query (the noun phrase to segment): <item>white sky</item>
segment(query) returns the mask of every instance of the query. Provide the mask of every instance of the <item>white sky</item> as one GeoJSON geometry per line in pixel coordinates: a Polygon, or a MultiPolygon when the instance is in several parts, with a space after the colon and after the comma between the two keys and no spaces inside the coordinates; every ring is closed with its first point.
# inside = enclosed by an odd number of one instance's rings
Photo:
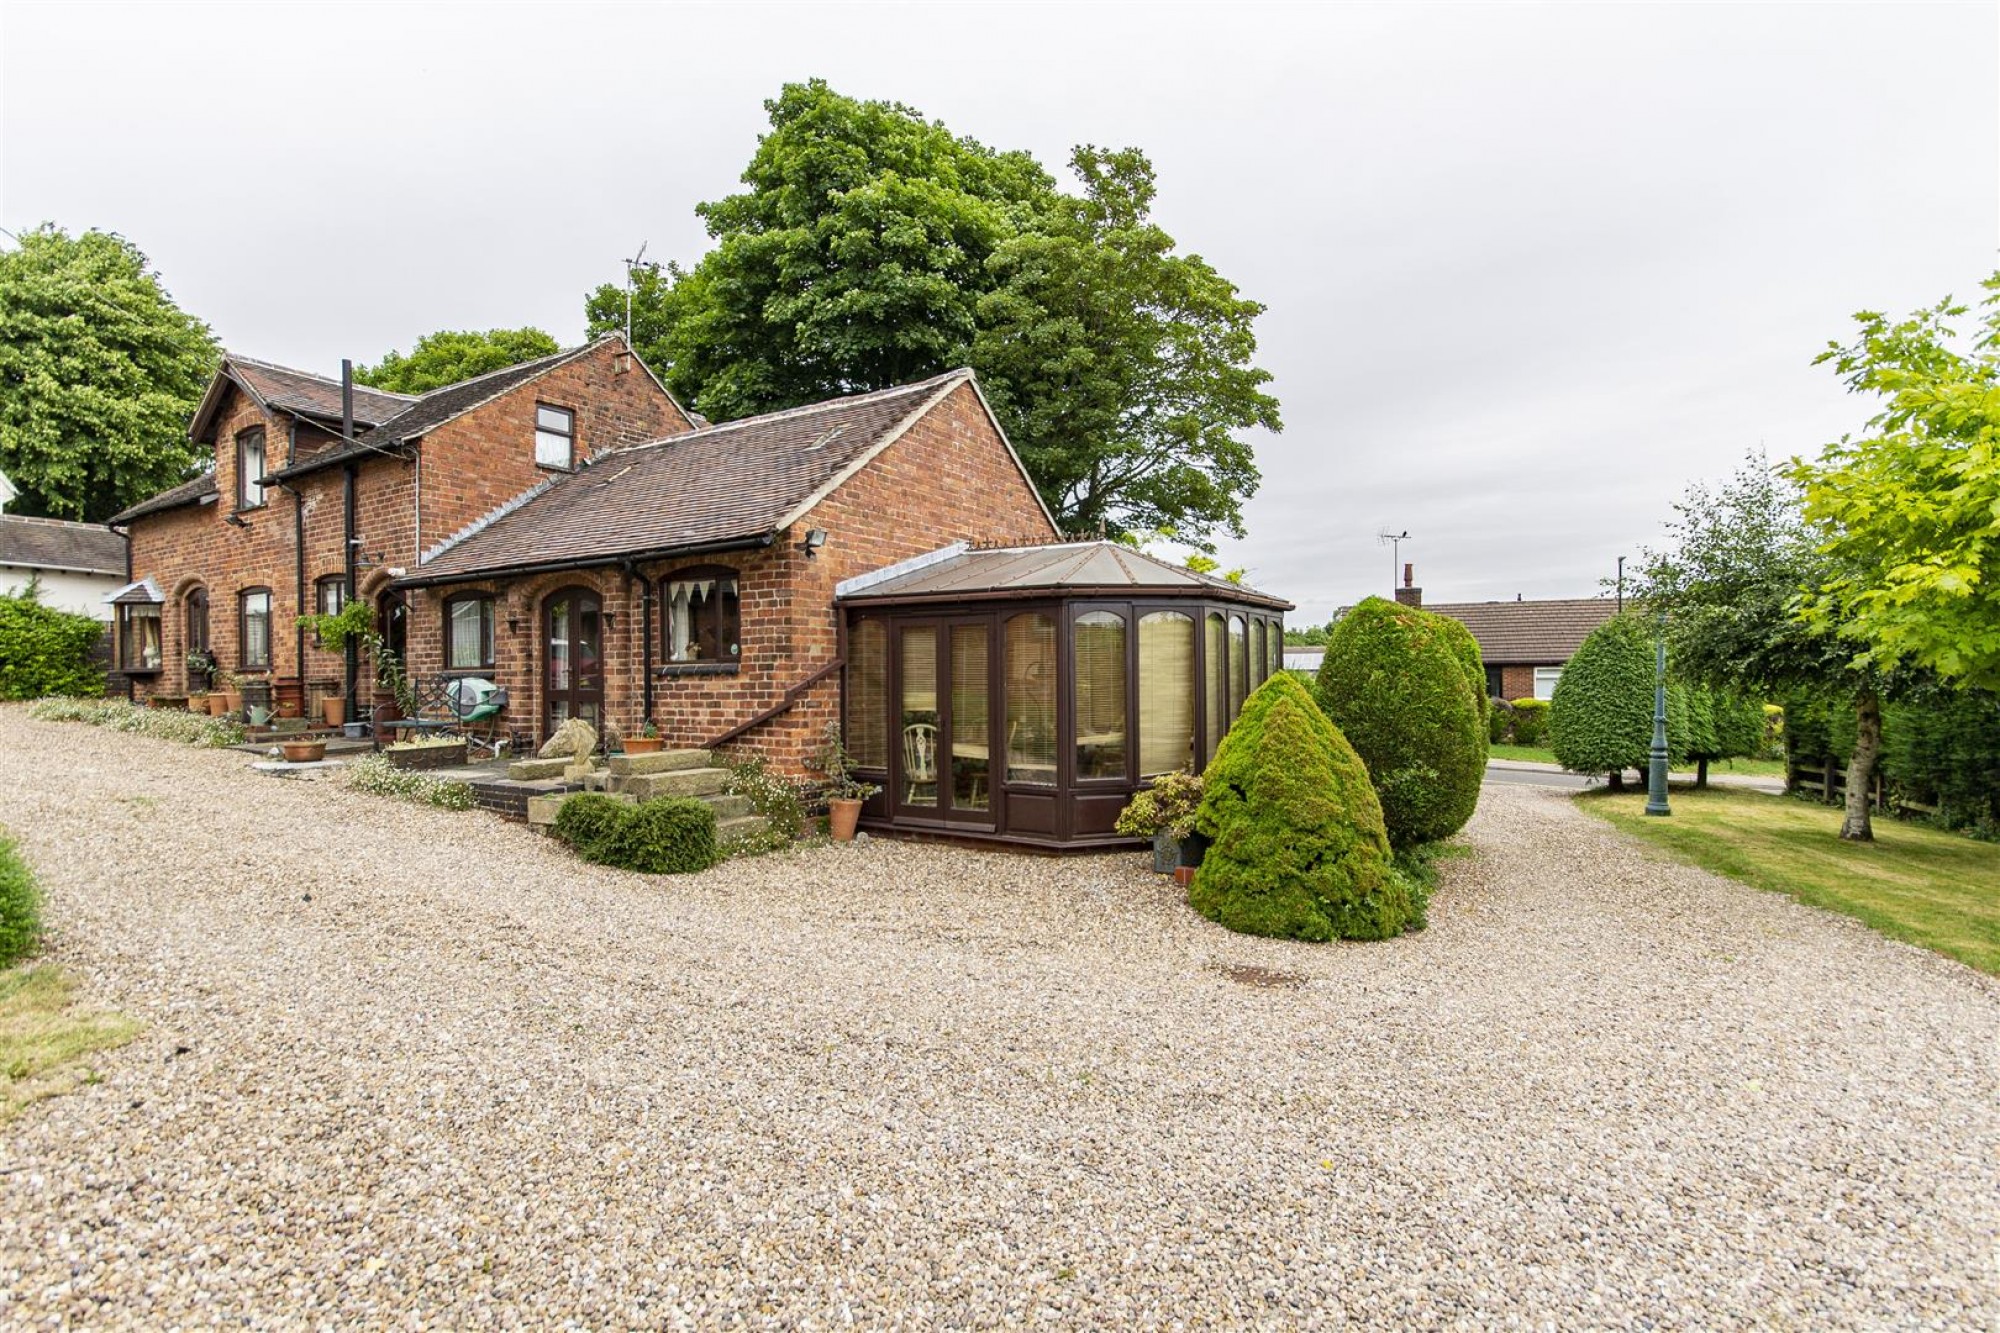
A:
{"type": "Polygon", "coordinates": [[[1816,449],[1869,415],[1812,357],[1862,307],[1901,311],[1976,289],[2000,258],[2000,5],[1955,5],[766,5],[44,5],[5,0],[0,29],[0,227],[113,228],[149,252],[177,299],[237,350],[327,372],[442,328],[540,325],[567,343],[582,337],[582,297],[647,240],[651,257],[694,261],[706,243],[692,206],[733,191],[780,84],[817,75],[849,95],[900,100],[991,146],[1029,149],[1058,175],[1074,142],[1142,146],[1160,172],[1159,221],[1270,310],[1258,327],[1287,430],[1256,442],[1265,483],[1223,559],[1299,605],[1298,625],[1390,584],[1391,556],[1375,534],[1393,526],[1431,601],[1593,594],[1617,558],[1651,542],[1689,480],[1722,476],[1761,441],[1774,458],[1816,449]]]}

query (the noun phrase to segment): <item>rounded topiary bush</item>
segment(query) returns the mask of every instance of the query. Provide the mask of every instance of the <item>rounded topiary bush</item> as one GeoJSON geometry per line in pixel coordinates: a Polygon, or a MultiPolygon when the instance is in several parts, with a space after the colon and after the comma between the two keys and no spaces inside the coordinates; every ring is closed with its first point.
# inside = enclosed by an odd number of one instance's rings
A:
{"type": "Polygon", "coordinates": [[[552,833],[588,861],[603,861],[612,838],[624,823],[632,806],[604,794],[586,792],[570,796],[559,806],[552,827],[552,833]]]}
{"type": "Polygon", "coordinates": [[[1399,848],[1444,838],[1464,826],[1476,805],[1487,759],[1486,722],[1480,708],[1485,674],[1481,665],[1475,683],[1456,644],[1463,625],[1420,609],[1370,597],[1353,608],[1333,629],[1316,681],[1319,704],[1367,766],[1380,801],[1390,841],[1399,848]]]}
{"type": "Polygon", "coordinates": [[[583,793],[569,797],[559,808],[551,830],[587,861],[650,874],[689,873],[709,868],[719,860],[715,812],[707,803],[690,797],[660,797],[632,805],[598,793],[583,793]]]}
{"type": "Polygon", "coordinates": [[[1514,743],[1525,746],[1537,746],[1542,744],[1547,734],[1549,709],[1549,701],[1531,698],[1513,701],[1512,708],[1514,743]]]}
{"type": "Polygon", "coordinates": [[[1447,616],[1434,616],[1438,630],[1458,661],[1477,702],[1481,721],[1484,725],[1493,710],[1487,688],[1485,663],[1476,638],[1462,622],[1447,616]]]}
{"type": "Polygon", "coordinates": [[[1379,804],[1360,759],[1294,676],[1279,672],[1250,696],[1203,777],[1204,793],[1194,827],[1209,843],[1190,889],[1189,903],[1207,918],[1243,933],[1308,940],[1389,938],[1416,924],[1417,909],[1406,882],[1393,866],[1379,804]]]}
{"type": "Polygon", "coordinates": [[[1612,789],[1622,789],[1624,769],[1645,767],[1650,749],[1654,706],[1655,656],[1652,633],[1645,623],[1632,614],[1608,620],[1583,641],[1559,677],[1549,708],[1549,743],[1559,764],[1573,772],[1609,774],[1612,789]]]}

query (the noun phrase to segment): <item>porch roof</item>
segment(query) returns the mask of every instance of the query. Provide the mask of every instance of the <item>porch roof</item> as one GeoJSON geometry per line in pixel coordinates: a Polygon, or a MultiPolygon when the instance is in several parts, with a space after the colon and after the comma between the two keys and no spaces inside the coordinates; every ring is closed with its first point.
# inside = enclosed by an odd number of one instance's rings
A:
{"type": "Polygon", "coordinates": [[[865,576],[842,586],[839,599],[846,603],[934,603],[1022,598],[1039,592],[1074,598],[1156,596],[1221,600],[1285,611],[1293,609],[1292,603],[1254,589],[1176,566],[1119,543],[1101,540],[1026,547],[943,551],[882,572],[889,577],[865,576]]]}

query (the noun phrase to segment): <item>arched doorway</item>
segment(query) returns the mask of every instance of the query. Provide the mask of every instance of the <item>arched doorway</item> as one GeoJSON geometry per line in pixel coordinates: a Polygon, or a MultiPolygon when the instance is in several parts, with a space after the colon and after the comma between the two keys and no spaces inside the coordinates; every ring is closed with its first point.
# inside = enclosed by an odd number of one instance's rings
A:
{"type": "Polygon", "coordinates": [[[187,591],[184,598],[184,653],[187,663],[188,688],[191,692],[198,689],[205,691],[213,687],[212,668],[194,665],[197,661],[206,662],[213,660],[210,656],[209,611],[207,591],[198,585],[187,591]]]}
{"type": "Polygon", "coordinates": [[[546,649],[545,735],[552,734],[566,720],[575,716],[603,733],[604,670],[601,599],[589,588],[572,587],[556,591],[546,600],[543,620],[546,649]]]}

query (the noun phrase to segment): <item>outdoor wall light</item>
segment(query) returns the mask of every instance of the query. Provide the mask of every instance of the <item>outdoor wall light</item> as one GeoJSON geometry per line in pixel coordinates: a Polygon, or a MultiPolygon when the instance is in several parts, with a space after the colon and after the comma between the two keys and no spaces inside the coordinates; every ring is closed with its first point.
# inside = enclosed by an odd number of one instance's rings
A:
{"type": "Polygon", "coordinates": [[[513,634],[518,634],[520,629],[520,618],[517,616],[509,616],[507,622],[509,632],[513,634]]]}
{"type": "Polygon", "coordinates": [[[224,516],[225,523],[240,529],[248,529],[250,525],[238,514],[232,513],[224,516]]]}
{"type": "Polygon", "coordinates": [[[825,530],[816,528],[808,531],[800,544],[800,548],[809,559],[815,557],[817,552],[826,544],[828,536],[825,530]]]}

